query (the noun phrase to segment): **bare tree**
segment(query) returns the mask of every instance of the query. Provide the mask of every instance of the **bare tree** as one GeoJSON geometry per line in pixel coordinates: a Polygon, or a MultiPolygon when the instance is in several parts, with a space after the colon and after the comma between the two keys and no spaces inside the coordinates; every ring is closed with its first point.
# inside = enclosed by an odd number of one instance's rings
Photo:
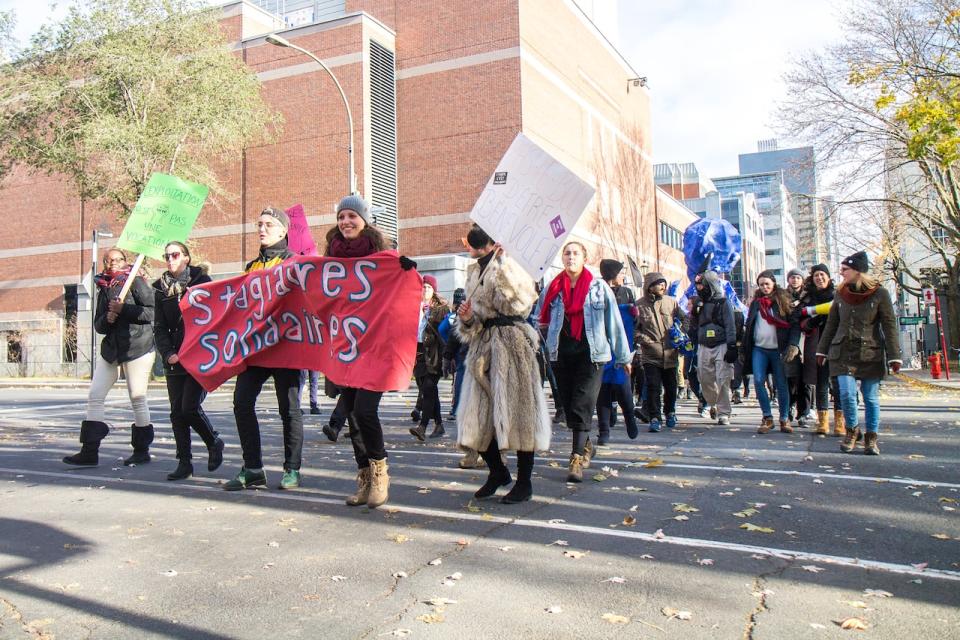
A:
{"type": "Polygon", "coordinates": [[[814,143],[822,163],[838,172],[836,204],[844,217],[843,230],[878,256],[877,264],[911,293],[918,293],[917,287],[927,284],[938,286],[949,307],[953,336],[960,336],[960,178],[957,163],[960,158],[960,29],[958,8],[952,0],[861,0],[843,16],[844,42],[801,58],[785,76],[789,95],[778,111],[787,134],[814,143]],[[916,238],[938,262],[935,269],[922,272],[902,250],[907,237],[916,238]]]}

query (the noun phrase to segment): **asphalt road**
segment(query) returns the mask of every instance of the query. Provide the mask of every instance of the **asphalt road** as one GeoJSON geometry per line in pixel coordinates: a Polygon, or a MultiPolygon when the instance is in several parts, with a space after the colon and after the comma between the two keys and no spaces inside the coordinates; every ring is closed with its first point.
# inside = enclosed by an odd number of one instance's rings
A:
{"type": "Polygon", "coordinates": [[[383,412],[390,451],[391,501],[378,511],[346,507],[341,500],[353,490],[355,468],[347,441],[330,444],[319,431],[331,407],[326,400],[322,417],[307,416],[303,489],[278,492],[283,451],[270,390],[260,405],[270,489],[229,494],[220,487],[241,465],[228,391],[214,393],[205,406],[227,443],[226,464],[214,475],[205,472],[205,450],[195,438],[197,477],[175,484],[164,479],[176,463],[160,388],[150,392],[158,433],[151,464],[125,469],[131,415],[120,387],[109,396],[109,418],[117,427],[104,443],[98,468],[69,469],[59,459],[74,451],[86,393],[75,389],[0,389],[0,639],[27,638],[498,638],[831,638],[960,638],[960,548],[960,394],[892,383],[884,386],[881,457],[840,454],[836,438],[814,438],[809,431],[755,435],[759,412],[753,402],[740,406],[729,428],[709,424],[682,402],[679,428],[629,441],[619,424],[610,447],[602,449],[582,486],[565,484],[569,433],[556,428],[551,455],[536,459],[533,502],[512,506],[471,500],[486,472],[459,470],[453,439],[419,445],[407,433],[412,394],[387,396],[383,412]],[[866,632],[840,630],[837,621],[862,618],[866,632]],[[745,523],[773,532],[746,530],[745,523]]]}

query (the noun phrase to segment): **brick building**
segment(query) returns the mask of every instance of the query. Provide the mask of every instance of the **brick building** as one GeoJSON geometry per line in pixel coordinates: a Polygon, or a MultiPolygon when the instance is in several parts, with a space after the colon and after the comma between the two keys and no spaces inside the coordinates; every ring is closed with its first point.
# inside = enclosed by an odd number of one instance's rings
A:
{"type": "MultiPolygon", "coordinates": [[[[354,123],[354,161],[359,191],[383,208],[377,222],[397,225],[401,252],[418,259],[422,271],[437,274],[445,294],[462,282],[466,260],[461,240],[469,226],[468,215],[486,180],[515,135],[522,131],[603,193],[573,234],[591,245],[591,264],[603,257],[632,258],[675,279],[684,277],[681,253],[660,240],[663,230],[654,192],[648,95],[644,81],[591,20],[590,11],[572,0],[355,0],[260,0],[259,7],[244,0],[221,6],[223,28],[234,50],[261,79],[266,100],[284,116],[283,131],[276,143],[249,149],[220,171],[225,189],[236,197],[207,203],[193,235],[198,253],[211,264],[214,277],[234,276],[256,253],[257,242],[250,223],[264,206],[303,203],[319,246],[333,220],[333,206],[348,189],[347,155],[348,127],[342,101],[325,71],[298,51],[269,45],[264,37],[272,31],[321,57],[339,80],[351,106],[354,123]]],[[[91,347],[89,281],[93,229],[119,234],[122,228],[114,212],[82,201],[58,178],[18,171],[0,189],[7,206],[50,224],[9,229],[0,243],[0,375],[87,372],[91,347]],[[76,334],[76,353],[64,346],[76,334]]],[[[681,229],[683,213],[668,204],[669,226],[681,229]]],[[[100,252],[114,241],[102,238],[100,252]]]]}

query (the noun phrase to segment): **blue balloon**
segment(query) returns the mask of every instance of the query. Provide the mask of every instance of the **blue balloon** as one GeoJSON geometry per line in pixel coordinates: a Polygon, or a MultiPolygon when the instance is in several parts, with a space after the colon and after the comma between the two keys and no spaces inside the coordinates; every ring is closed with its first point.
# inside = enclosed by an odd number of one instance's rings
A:
{"type": "Polygon", "coordinates": [[[699,273],[707,269],[729,274],[741,258],[742,237],[735,227],[726,220],[714,218],[703,218],[689,225],[684,232],[683,241],[683,250],[688,275],[691,281],[699,273]]]}

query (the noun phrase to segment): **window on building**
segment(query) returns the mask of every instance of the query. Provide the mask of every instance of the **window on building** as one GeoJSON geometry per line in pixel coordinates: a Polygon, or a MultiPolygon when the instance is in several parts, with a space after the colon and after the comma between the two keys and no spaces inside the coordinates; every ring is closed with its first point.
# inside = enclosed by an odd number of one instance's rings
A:
{"type": "Polygon", "coordinates": [[[776,248],[778,249],[769,249],[765,251],[765,255],[768,256],[778,256],[782,255],[782,249],[776,248]]]}
{"type": "Polygon", "coordinates": [[[677,250],[682,250],[682,245],[683,237],[681,232],[667,223],[660,221],[660,242],[677,250]]]}
{"type": "Polygon", "coordinates": [[[947,239],[947,233],[945,228],[941,226],[937,225],[932,228],[931,233],[934,240],[939,243],[944,243],[947,239]]]}
{"type": "Polygon", "coordinates": [[[767,237],[772,237],[780,234],[781,229],[779,228],[772,228],[770,229],[766,229],[764,232],[764,236],[767,237]]]}

